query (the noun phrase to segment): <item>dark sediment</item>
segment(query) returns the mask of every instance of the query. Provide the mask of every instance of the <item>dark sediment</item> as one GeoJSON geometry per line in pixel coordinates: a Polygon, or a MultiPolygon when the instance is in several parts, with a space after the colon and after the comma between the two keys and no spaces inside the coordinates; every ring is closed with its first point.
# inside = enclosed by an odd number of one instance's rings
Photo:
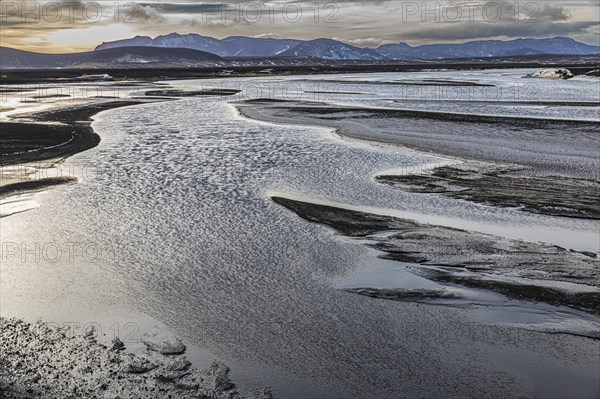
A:
{"type": "Polygon", "coordinates": [[[154,90],[146,91],[145,94],[147,96],[154,96],[177,97],[183,97],[206,96],[228,96],[237,94],[241,92],[241,90],[229,89],[206,89],[202,90],[194,91],[172,90],[154,90]]]}
{"type": "Polygon", "coordinates": [[[415,99],[391,99],[389,100],[398,103],[422,103],[435,104],[439,103],[462,104],[466,104],[477,105],[481,104],[494,105],[509,105],[514,106],[523,105],[544,106],[567,107],[600,107],[600,102],[563,101],[528,101],[524,100],[510,101],[502,101],[480,100],[475,98],[470,100],[454,100],[432,99],[421,100],[415,99]]]}
{"type": "Polygon", "coordinates": [[[86,122],[91,122],[94,115],[105,110],[127,106],[142,104],[143,102],[139,101],[123,100],[115,101],[96,102],[88,104],[67,107],[32,113],[27,113],[15,115],[12,117],[15,119],[33,119],[38,121],[61,122],[65,123],[86,122]]]}
{"type": "Polygon", "coordinates": [[[41,190],[50,187],[67,183],[76,181],[76,178],[66,177],[55,177],[53,178],[46,178],[28,181],[22,181],[15,183],[8,184],[0,186],[0,198],[17,193],[21,191],[27,191],[29,192],[37,190],[41,190]]]}
{"type": "Polygon", "coordinates": [[[565,306],[600,314],[600,294],[591,292],[568,292],[558,289],[528,284],[521,284],[510,282],[487,279],[464,277],[441,271],[428,269],[421,274],[431,280],[442,283],[456,284],[472,288],[483,289],[500,293],[510,298],[527,301],[544,302],[552,305],[565,306]]]}
{"type": "Polygon", "coordinates": [[[402,301],[425,301],[433,299],[459,299],[462,297],[457,293],[442,289],[393,289],[371,288],[347,288],[342,291],[344,291],[370,297],[382,299],[402,301]]]}
{"type": "Polygon", "coordinates": [[[51,95],[37,95],[31,96],[31,98],[35,99],[39,99],[58,98],[62,98],[71,97],[70,95],[66,94],[53,94],[51,95]]]}
{"type": "Polygon", "coordinates": [[[63,158],[94,147],[99,143],[100,139],[93,131],[89,125],[66,124],[62,125],[51,125],[31,123],[17,123],[7,122],[1,124],[0,143],[3,149],[0,165],[4,165],[63,158]]]}
{"type": "Polygon", "coordinates": [[[494,291],[515,298],[566,306],[596,313],[600,302],[600,294],[594,289],[600,287],[600,260],[596,254],[572,251],[556,246],[510,239],[447,227],[429,225],[389,216],[377,215],[330,206],[298,201],[280,197],[272,197],[273,201],[291,210],[306,220],[327,225],[349,237],[366,237],[369,245],[383,252],[385,258],[401,261],[447,268],[447,273],[433,273],[430,268],[419,268],[419,273],[432,280],[494,291]],[[543,281],[561,281],[589,286],[589,292],[573,293],[561,289],[544,286],[543,281]],[[517,282],[507,282],[491,279],[493,275],[540,281],[539,285],[517,282]],[[380,231],[391,232],[387,237],[369,236],[380,231]]]}
{"type": "Polygon", "coordinates": [[[321,106],[312,106],[305,104],[306,105],[286,108],[287,111],[299,114],[308,114],[322,117],[328,115],[344,114],[350,111],[355,112],[361,112],[353,119],[372,119],[399,118],[406,119],[464,123],[483,124],[506,127],[510,128],[510,130],[527,129],[548,129],[557,130],[569,128],[589,129],[595,129],[600,126],[600,122],[590,121],[540,119],[505,116],[485,115],[422,111],[352,107],[329,106],[325,104],[321,106]]]}
{"type": "Polygon", "coordinates": [[[1,156],[0,165],[9,165],[13,164],[63,158],[94,147],[99,143],[100,138],[93,130],[90,125],[92,116],[102,111],[119,107],[140,104],[140,101],[116,101],[112,102],[103,102],[70,107],[30,114],[21,114],[14,117],[14,119],[29,119],[42,122],[61,122],[57,124],[20,122],[3,122],[0,131],[0,140],[1,156]]]}
{"type": "Polygon", "coordinates": [[[461,167],[446,166],[436,168],[428,173],[413,174],[398,176],[378,176],[377,181],[411,192],[439,194],[445,196],[498,207],[516,207],[530,212],[555,216],[578,218],[600,219],[600,183],[588,180],[550,176],[514,176],[514,170],[495,167],[461,167]]]}
{"type": "Polygon", "coordinates": [[[404,229],[414,228],[419,225],[407,220],[397,219],[385,216],[354,211],[341,208],[298,201],[281,197],[272,197],[271,199],[276,203],[285,207],[293,211],[302,218],[309,221],[325,224],[333,228],[344,235],[352,237],[364,237],[380,231],[405,228],[404,229]]]}

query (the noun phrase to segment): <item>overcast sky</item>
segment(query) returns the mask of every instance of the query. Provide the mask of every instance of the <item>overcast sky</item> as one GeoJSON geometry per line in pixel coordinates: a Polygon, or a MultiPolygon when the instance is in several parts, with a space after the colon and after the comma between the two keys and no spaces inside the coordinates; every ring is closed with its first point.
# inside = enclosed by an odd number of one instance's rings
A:
{"type": "Polygon", "coordinates": [[[102,1],[71,0],[57,1],[18,1],[0,0],[0,45],[41,52],[69,52],[90,50],[101,42],[128,38],[137,35],[154,36],[171,33],[194,33],[221,38],[234,35],[261,37],[309,39],[324,37],[338,39],[354,45],[374,47],[387,43],[406,42],[412,44],[460,42],[482,39],[507,39],[523,37],[543,37],[566,36],[592,44],[600,44],[600,0],[532,1],[498,0],[492,1],[454,1],[342,0],[335,2],[321,1],[238,1],[206,2],[150,0],[133,2],[108,0],[102,1]]]}

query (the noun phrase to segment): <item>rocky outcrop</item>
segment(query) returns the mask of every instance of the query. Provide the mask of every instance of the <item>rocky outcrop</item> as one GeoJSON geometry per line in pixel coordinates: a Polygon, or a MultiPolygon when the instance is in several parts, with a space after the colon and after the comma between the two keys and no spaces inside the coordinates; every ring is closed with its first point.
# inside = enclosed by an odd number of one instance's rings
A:
{"type": "MultiPolygon", "coordinates": [[[[166,356],[150,351],[145,355],[137,355],[123,351],[123,342],[115,340],[110,348],[97,342],[93,334],[88,336],[72,336],[68,329],[50,326],[41,322],[32,324],[16,319],[0,318],[0,397],[9,399],[62,398],[146,398],[244,399],[238,393],[235,384],[228,378],[229,369],[221,363],[215,361],[208,370],[199,371],[191,367],[191,363],[181,356],[166,356]]],[[[252,393],[249,398],[273,399],[269,388],[252,393]]]]}
{"type": "Polygon", "coordinates": [[[149,350],[157,352],[164,355],[175,355],[184,354],[186,347],[179,338],[167,332],[163,331],[158,327],[154,327],[151,331],[142,336],[141,341],[149,350]]]}

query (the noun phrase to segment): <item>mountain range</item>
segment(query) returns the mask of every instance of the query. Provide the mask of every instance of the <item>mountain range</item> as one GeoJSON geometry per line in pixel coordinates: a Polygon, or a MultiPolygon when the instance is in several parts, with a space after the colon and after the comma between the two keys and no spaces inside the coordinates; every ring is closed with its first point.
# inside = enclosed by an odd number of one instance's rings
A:
{"type": "Polygon", "coordinates": [[[222,65],[233,62],[282,64],[291,63],[305,63],[309,61],[355,61],[366,62],[434,60],[468,58],[512,57],[538,55],[600,55],[600,46],[589,45],[564,37],[541,39],[519,39],[507,41],[495,40],[475,41],[459,44],[436,44],[412,46],[405,43],[387,44],[374,48],[358,47],[332,39],[303,40],[263,38],[236,36],[220,39],[194,34],[170,34],[153,38],[146,36],[138,36],[128,39],[102,43],[90,52],[66,54],[42,54],[4,47],[0,47],[0,69],[98,68],[169,67],[196,67],[222,65]]]}
{"type": "Polygon", "coordinates": [[[245,57],[277,57],[314,58],[329,60],[424,60],[457,58],[513,56],[542,54],[565,55],[579,55],[600,54],[600,47],[578,42],[570,38],[562,37],[543,39],[519,39],[507,41],[495,40],[474,41],[460,44],[437,44],[417,46],[413,47],[405,43],[383,45],[376,48],[366,48],[356,47],[333,39],[319,39],[306,41],[287,39],[256,38],[237,36],[220,39],[194,34],[182,35],[175,33],[153,38],[141,35],[130,39],[104,43],[96,47],[97,50],[129,46],[146,46],[172,48],[186,48],[200,50],[228,58],[245,57]]]}

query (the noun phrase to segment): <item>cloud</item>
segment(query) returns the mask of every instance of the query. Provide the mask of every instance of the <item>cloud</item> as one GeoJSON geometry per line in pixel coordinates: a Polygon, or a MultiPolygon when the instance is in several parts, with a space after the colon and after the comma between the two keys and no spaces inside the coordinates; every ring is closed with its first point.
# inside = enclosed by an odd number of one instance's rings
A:
{"type": "Polygon", "coordinates": [[[372,37],[355,39],[346,39],[339,37],[333,37],[334,40],[342,41],[357,47],[366,47],[373,48],[378,47],[384,43],[383,38],[376,38],[372,37]]]}
{"type": "MultiPolygon", "coordinates": [[[[76,17],[70,20],[26,22],[11,14],[2,20],[2,45],[40,51],[70,51],[87,49],[80,46],[65,48],[64,43],[52,42],[51,37],[65,37],[95,30],[100,33],[85,35],[90,39],[87,50],[99,44],[93,40],[114,26],[114,33],[154,36],[173,32],[194,33],[222,38],[233,34],[255,37],[294,38],[307,40],[322,37],[330,37],[358,46],[375,47],[381,44],[404,42],[416,44],[498,38],[568,36],[591,42],[599,42],[598,19],[600,5],[597,0],[573,0],[565,3],[554,0],[515,2],[511,0],[395,0],[345,0],[331,1],[336,7],[324,8],[328,1],[298,0],[259,1],[247,0],[197,2],[189,0],[168,1],[148,0],[133,3],[129,0],[105,1],[96,0],[95,4],[102,4],[102,19],[93,22],[81,17],[82,10],[93,0],[62,0],[63,7],[72,7],[76,17]],[[466,8],[462,20],[457,22],[446,21],[443,14],[423,16],[421,8],[434,9],[435,5],[447,6],[447,12],[451,15],[450,3],[464,6],[476,3],[474,21],[469,21],[466,8]],[[251,21],[235,13],[241,7],[247,4],[250,18],[255,4],[262,4],[264,14],[259,21],[251,21]],[[293,22],[283,16],[284,7],[291,4],[303,10],[300,20],[293,22]],[[403,14],[407,3],[417,4],[417,12],[407,16],[403,14]],[[501,7],[502,15],[494,20],[496,7],[501,7]],[[115,3],[119,12],[115,19],[115,3]],[[267,13],[270,8],[273,12],[272,17],[267,13]],[[487,3],[487,15],[483,13],[487,3]]],[[[33,0],[26,0],[28,8],[33,4],[33,0]]],[[[42,5],[51,0],[41,0],[42,5]]],[[[2,0],[3,5],[11,2],[2,0]]],[[[89,6],[92,15],[93,6],[89,6]]]]}
{"type": "Polygon", "coordinates": [[[137,4],[130,15],[132,22],[140,23],[145,24],[150,24],[163,23],[167,22],[167,17],[163,15],[156,9],[150,6],[143,5],[137,4]]]}
{"type": "Polygon", "coordinates": [[[255,35],[252,37],[259,38],[268,38],[279,39],[281,38],[280,34],[271,32],[269,33],[263,33],[255,35]]]}
{"type": "Polygon", "coordinates": [[[565,36],[573,34],[582,34],[589,28],[598,24],[594,21],[583,21],[575,23],[559,23],[547,22],[532,24],[512,25],[508,26],[500,24],[475,23],[467,25],[434,26],[406,32],[402,34],[402,38],[409,40],[413,39],[437,41],[444,40],[450,41],[465,40],[469,40],[475,38],[520,37],[534,37],[565,36]]]}
{"type": "Polygon", "coordinates": [[[141,6],[150,7],[161,13],[176,14],[200,14],[217,12],[227,7],[226,3],[155,3],[139,3],[141,6]]]}

